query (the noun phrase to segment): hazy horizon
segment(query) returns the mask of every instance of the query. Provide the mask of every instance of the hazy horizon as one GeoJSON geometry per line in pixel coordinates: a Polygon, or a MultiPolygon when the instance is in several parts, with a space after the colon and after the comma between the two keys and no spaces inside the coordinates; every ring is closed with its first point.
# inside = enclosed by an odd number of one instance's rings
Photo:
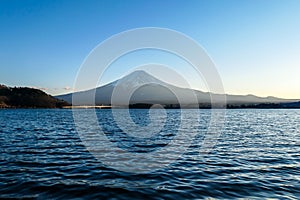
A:
{"type": "MultiPolygon", "coordinates": [[[[8,86],[9,87],[27,87],[41,90],[53,96],[57,96],[75,93],[78,92],[82,92],[94,89],[108,85],[123,78],[130,74],[126,74],[121,76],[116,79],[106,82],[100,84],[93,88],[87,88],[83,90],[77,90],[73,88],[64,88],[65,91],[61,93],[56,93],[52,94],[47,91],[50,89],[46,88],[40,88],[36,86],[16,85],[8,85],[0,83],[0,85],[8,86]]],[[[168,84],[173,85],[180,88],[187,88],[200,91],[203,92],[211,92],[206,89],[193,87],[189,88],[190,87],[185,87],[177,83],[172,81],[172,78],[171,80],[163,76],[164,77],[159,77],[146,70],[138,70],[140,71],[144,71],[150,75],[168,84]]],[[[300,98],[285,98],[278,96],[261,96],[254,94],[240,94],[224,93],[227,95],[239,95],[243,96],[252,95],[265,98],[270,97],[280,98],[287,99],[296,100],[300,100],[300,98]]]]}

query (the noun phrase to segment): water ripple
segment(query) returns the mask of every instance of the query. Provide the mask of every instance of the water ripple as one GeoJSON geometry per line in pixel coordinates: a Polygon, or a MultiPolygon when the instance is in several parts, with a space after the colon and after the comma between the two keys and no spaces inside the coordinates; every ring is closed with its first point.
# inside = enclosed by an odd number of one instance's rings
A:
{"type": "MultiPolygon", "coordinates": [[[[202,121],[198,128],[201,130],[188,150],[179,160],[168,167],[146,174],[132,174],[115,170],[103,165],[87,151],[76,132],[71,110],[40,110],[20,109],[18,110],[0,110],[0,198],[45,199],[68,199],[72,198],[85,199],[201,199],[209,198],[224,199],[260,199],[264,198],[285,199],[299,199],[300,192],[300,110],[227,110],[227,119],[223,133],[213,151],[207,155],[199,155],[198,152],[206,130],[210,113],[208,110],[201,111],[202,121]]],[[[163,148],[176,134],[178,114],[176,110],[169,111],[171,118],[162,133],[149,140],[144,141],[129,137],[118,128],[111,118],[111,113],[107,110],[99,110],[97,113],[100,124],[111,141],[118,143],[120,148],[137,153],[143,153],[163,148]]],[[[150,123],[140,115],[148,110],[132,110],[131,114],[137,124],[150,123]]]]}

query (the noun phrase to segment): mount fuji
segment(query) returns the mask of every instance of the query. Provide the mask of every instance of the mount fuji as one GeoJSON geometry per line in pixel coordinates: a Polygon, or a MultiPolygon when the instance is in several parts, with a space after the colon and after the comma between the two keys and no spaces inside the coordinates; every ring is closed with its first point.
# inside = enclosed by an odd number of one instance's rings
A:
{"type": "MultiPolygon", "coordinates": [[[[89,90],[72,93],[56,96],[58,98],[72,104],[72,95],[76,95],[77,101],[77,105],[90,105],[91,100],[89,98],[91,94],[95,94],[95,105],[111,105],[113,92],[117,88],[119,92],[117,102],[120,105],[126,104],[126,99],[125,97],[128,91],[134,91],[130,98],[129,104],[161,104],[166,105],[179,103],[177,96],[184,97],[180,99],[180,104],[191,105],[189,106],[209,105],[211,101],[211,95],[219,95],[192,89],[178,87],[162,81],[142,70],[137,70],[130,74],[108,84],[89,90]],[[196,96],[197,101],[197,105],[195,105],[195,101],[191,101],[191,95],[196,96]]],[[[226,95],[227,103],[229,105],[255,104],[270,103],[282,103],[295,102],[300,100],[285,99],[274,97],[260,97],[253,95],[226,95]]]]}

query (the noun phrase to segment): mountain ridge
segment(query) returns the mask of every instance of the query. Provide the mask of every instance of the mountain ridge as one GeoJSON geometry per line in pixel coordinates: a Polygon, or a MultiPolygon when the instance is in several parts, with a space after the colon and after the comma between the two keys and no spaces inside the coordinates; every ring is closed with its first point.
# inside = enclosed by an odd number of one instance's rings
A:
{"type": "MultiPolygon", "coordinates": [[[[119,79],[91,90],[82,91],[78,92],[55,96],[58,98],[67,101],[68,103],[72,103],[72,95],[75,94],[77,95],[78,105],[85,105],[91,102],[89,100],[84,98],[89,96],[93,93],[95,93],[95,105],[111,105],[112,92],[118,84],[118,90],[121,90],[123,88],[124,93],[129,90],[136,89],[131,98],[129,104],[178,104],[178,102],[174,93],[170,92],[169,88],[179,94],[179,96],[189,96],[192,91],[196,96],[198,100],[198,104],[203,104],[207,105],[210,104],[211,99],[210,95],[214,95],[217,96],[222,94],[216,94],[193,89],[186,88],[182,88],[165,82],[153,76],[142,70],[137,70],[119,79]],[[152,83],[139,87],[144,83],[148,83],[152,83]]],[[[300,101],[297,99],[287,99],[270,96],[268,97],[260,97],[252,94],[244,95],[239,95],[225,94],[227,101],[227,105],[232,105],[236,106],[256,104],[274,104],[294,102],[300,101]]],[[[187,104],[191,103],[188,98],[185,98],[183,104],[187,104]]],[[[120,105],[123,102],[120,100],[120,105]]],[[[118,97],[122,98],[122,95],[118,97]]]]}
{"type": "Polygon", "coordinates": [[[0,85],[0,108],[61,108],[64,106],[69,105],[68,103],[62,100],[60,100],[38,89],[31,88],[25,87],[9,87],[4,85],[0,85]]]}

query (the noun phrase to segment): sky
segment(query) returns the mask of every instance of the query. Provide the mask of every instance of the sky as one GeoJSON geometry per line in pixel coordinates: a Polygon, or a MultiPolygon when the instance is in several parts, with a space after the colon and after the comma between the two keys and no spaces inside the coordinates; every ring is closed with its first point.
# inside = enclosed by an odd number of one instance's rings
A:
{"type": "MultiPolygon", "coordinates": [[[[300,99],[300,0],[242,0],[192,0],[186,1],[166,0],[162,1],[130,0],[87,1],[79,0],[42,0],[0,0],[0,84],[11,86],[26,86],[40,88],[53,95],[71,92],[78,71],[84,60],[97,45],[113,35],[130,29],[146,27],[158,27],[176,30],[194,39],[204,48],[215,64],[223,82],[225,92],[232,94],[254,94],[260,96],[274,96],[288,98],[300,99]]],[[[129,70],[129,65],[135,65],[137,57],[141,62],[144,55],[145,62],[149,62],[149,50],[134,56],[130,56],[121,63],[106,73],[103,83],[117,79],[129,70]]],[[[154,61],[168,60],[168,56],[159,53],[154,61]]],[[[193,87],[205,90],[199,80],[199,86],[194,80],[193,87]]],[[[180,70],[184,73],[187,66],[182,65],[180,70]]]]}

